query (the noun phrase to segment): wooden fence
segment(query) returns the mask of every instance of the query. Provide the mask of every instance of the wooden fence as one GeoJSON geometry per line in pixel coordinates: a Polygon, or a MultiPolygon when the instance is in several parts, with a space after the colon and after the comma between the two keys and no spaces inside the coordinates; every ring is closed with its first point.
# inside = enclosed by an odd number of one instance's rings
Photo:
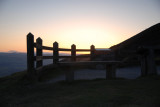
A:
{"type": "MultiPolygon", "coordinates": [[[[112,61],[94,61],[95,54],[96,50],[94,45],[91,45],[90,49],[76,49],[76,45],[71,45],[71,49],[61,48],[60,49],[57,42],[55,42],[53,43],[53,47],[43,46],[43,42],[41,38],[37,38],[35,43],[34,40],[34,34],[33,36],[30,32],[27,36],[27,71],[30,78],[34,80],[37,78],[37,71],[41,71],[43,67],[43,59],[53,59],[53,65],[55,65],[59,67],[61,67],[64,65],[66,66],[82,65],[104,64],[106,65],[106,79],[111,79],[116,77],[116,73],[115,75],[116,69],[116,65],[120,63],[120,61],[110,60],[112,61]],[[53,56],[43,56],[43,54],[42,50],[49,50],[53,52],[53,56]],[[59,55],[59,51],[69,51],[71,52],[71,56],[61,56],[59,55]],[[76,58],[90,58],[90,61],[86,61],[76,62],[76,58]],[[69,62],[59,62],[60,57],[61,58],[69,58],[72,60],[69,62]],[[90,52],[90,54],[77,56],[76,53],[77,52],[90,52]],[[36,48],[36,55],[34,55],[34,48],[36,48]],[[35,63],[36,61],[36,67],[35,65],[34,61],[35,63]]],[[[140,49],[139,49],[137,54],[140,56],[141,66],[141,76],[142,76],[151,75],[149,74],[155,75],[157,74],[154,56],[154,50],[158,49],[159,51],[160,49],[160,47],[144,47],[140,49]]],[[[66,79],[67,81],[71,81],[74,80],[74,72],[70,71],[67,71],[66,75],[66,79]]]]}
{"type": "Polygon", "coordinates": [[[141,76],[153,75],[157,75],[157,70],[155,60],[155,51],[160,50],[160,46],[148,47],[150,46],[141,46],[140,48],[139,46],[138,53],[140,55],[141,69],[141,76]]]}
{"type": "MultiPolygon", "coordinates": [[[[93,61],[95,54],[95,46],[93,45],[90,46],[90,49],[76,49],[76,45],[73,44],[71,47],[71,49],[61,48],[60,49],[57,42],[55,42],[53,43],[53,47],[43,46],[43,42],[41,38],[37,38],[36,41],[36,43],[34,43],[34,35],[30,33],[27,36],[27,68],[28,74],[30,78],[35,79],[37,74],[37,71],[42,70],[43,66],[43,59],[53,59],[53,65],[59,65],[57,66],[66,65],[71,65],[84,64],[82,65],[91,64],[106,64],[106,66],[108,69],[108,71],[106,73],[106,78],[109,79],[114,78],[115,76],[115,65],[120,62],[118,61],[93,61]],[[43,54],[42,50],[48,50],[53,51],[53,56],[43,56],[43,54]],[[61,56],[59,55],[59,51],[69,51],[71,52],[71,56],[61,56]],[[76,58],[90,58],[90,61],[76,62],[76,58]],[[69,58],[72,60],[69,62],[59,62],[60,57],[61,58],[69,58]],[[78,56],[77,57],[76,52],[90,52],[90,54],[78,56]],[[36,57],[34,54],[34,48],[36,48],[36,57]],[[36,62],[36,67],[35,64],[35,60],[36,62]]],[[[73,80],[73,78],[68,78],[69,76],[67,78],[66,80],[73,80]]],[[[74,74],[69,71],[68,70],[69,75],[72,75],[74,74]]]]}
{"type": "Polygon", "coordinates": [[[75,62],[76,60],[76,58],[90,58],[90,60],[93,60],[94,56],[95,48],[94,44],[93,46],[92,44],[90,49],[76,49],[76,45],[71,45],[71,49],[61,48],[60,49],[57,42],[55,42],[53,43],[53,47],[49,47],[45,46],[42,45],[42,39],[40,37],[36,39],[36,43],[34,43],[34,37],[30,32],[27,36],[27,62],[28,60],[27,64],[28,64],[27,68],[32,71],[33,68],[34,70],[34,61],[36,61],[36,69],[41,69],[41,68],[43,65],[43,59],[53,59],[53,64],[58,64],[60,58],[70,58],[72,62],[75,62]],[[42,54],[42,50],[48,50],[53,51],[53,56],[43,56],[42,54]],[[71,56],[61,56],[59,55],[59,51],[69,51],[71,52],[71,56]],[[76,52],[80,52],[78,51],[83,52],[90,52],[90,54],[79,56],[76,55],[76,52]],[[34,56],[34,48],[36,48],[36,56],[34,56]]]}

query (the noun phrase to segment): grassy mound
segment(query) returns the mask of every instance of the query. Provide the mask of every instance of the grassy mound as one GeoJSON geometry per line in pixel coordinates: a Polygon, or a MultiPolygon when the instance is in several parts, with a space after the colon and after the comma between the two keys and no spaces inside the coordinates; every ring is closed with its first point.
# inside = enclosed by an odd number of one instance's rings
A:
{"type": "Polygon", "coordinates": [[[0,107],[55,107],[159,107],[160,105],[160,76],[155,76],[139,78],[135,80],[82,80],[76,81],[70,84],[63,81],[56,83],[47,84],[43,82],[42,82],[35,84],[31,84],[27,81],[26,76],[26,72],[20,72],[13,75],[7,77],[1,78],[0,79],[0,107]]]}

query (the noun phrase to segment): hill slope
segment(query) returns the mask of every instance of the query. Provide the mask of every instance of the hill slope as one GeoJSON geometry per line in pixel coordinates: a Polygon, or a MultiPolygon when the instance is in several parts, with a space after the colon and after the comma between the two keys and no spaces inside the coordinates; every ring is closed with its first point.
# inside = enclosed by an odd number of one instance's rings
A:
{"type": "Polygon", "coordinates": [[[160,45],[160,23],[159,23],[155,25],[150,27],[147,29],[128,39],[114,46],[110,47],[110,49],[113,49],[115,51],[119,49],[124,50],[135,50],[140,46],[153,46],[160,45]]]}
{"type": "Polygon", "coordinates": [[[149,77],[141,78],[134,80],[103,80],[85,81],[87,80],[80,81],[76,81],[70,84],[63,82],[52,84],[41,83],[33,85],[34,84],[29,84],[25,79],[25,72],[20,72],[8,77],[0,78],[0,86],[1,84],[0,91],[0,106],[3,107],[160,107],[160,84],[159,86],[160,81],[160,77],[158,76],[149,77]]]}

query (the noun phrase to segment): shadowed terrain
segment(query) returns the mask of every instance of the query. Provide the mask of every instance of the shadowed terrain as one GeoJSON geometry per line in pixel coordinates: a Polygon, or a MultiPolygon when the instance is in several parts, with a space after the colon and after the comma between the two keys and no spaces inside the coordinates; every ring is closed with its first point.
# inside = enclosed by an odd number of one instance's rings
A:
{"type": "Polygon", "coordinates": [[[128,50],[138,50],[136,49],[140,46],[155,46],[160,45],[160,35],[159,37],[160,33],[160,23],[157,24],[152,26],[143,31],[132,37],[118,44],[111,47],[109,48],[114,50],[115,50],[115,51],[119,49],[123,51],[123,50],[127,51],[128,50]]]}
{"type": "MultiPolygon", "coordinates": [[[[111,80],[106,80],[98,78],[93,80],[77,80],[71,83],[68,83],[64,81],[54,82],[48,82],[50,78],[50,80],[60,75],[61,76],[65,72],[72,69],[62,69],[64,70],[59,69],[54,69],[47,71],[47,70],[42,74],[44,74],[40,79],[39,77],[40,83],[34,83],[29,81],[26,74],[26,71],[16,73],[10,76],[0,78],[0,106],[5,107],[15,107],[19,106],[26,107],[50,107],[54,106],[59,107],[118,107],[159,107],[160,105],[160,76],[149,76],[136,78],[135,80],[128,80],[121,77],[111,80]]],[[[127,51],[134,50],[134,51],[140,46],[159,46],[159,32],[160,24],[158,24],[152,27],[151,27],[131,38],[119,44],[110,48],[116,51],[123,50],[127,51]]],[[[14,61],[12,56],[9,55],[9,61],[14,61]]],[[[76,72],[76,74],[85,76],[82,72],[76,72]]],[[[19,62],[18,64],[23,68],[24,64],[19,62]]],[[[5,67],[5,63],[0,63],[1,65],[5,67]]],[[[19,61],[24,61],[20,57],[19,61]]],[[[96,71],[95,75],[99,78],[96,71]]],[[[89,76],[89,70],[88,74],[86,73],[85,75],[89,76]]],[[[104,72],[102,74],[104,77],[104,72]]],[[[2,60],[5,62],[5,59],[2,60]]],[[[79,68],[75,69],[80,70],[79,68]]],[[[26,58],[25,56],[22,58],[26,58]]],[[[13,67],[15,66],[13,63],[13,67]]],[[[8,66],[9,68],[9,63],[8,66]]]]}
{"type": "Polygon", "coordinates": [[[42,82],[38,84],[33,84],[35,85],[28,83],[28,82],[25,77],[25,72],[21,72],[8,77],[0,78],[0,83],[1,87],[0,88],[0,106],[3,107],[45,107],[81,107],[159,107],[160,105],[160,90],[160,77],[158,76],[154,76],[141,78],[134,80],[125,80],[123,79],[111,80],[105,81],[107,80],[91,80],[93,81],[88,80],[74,81],[75,82],[69,84],[65,82],[52,83],[48,84],[42,82]]]}

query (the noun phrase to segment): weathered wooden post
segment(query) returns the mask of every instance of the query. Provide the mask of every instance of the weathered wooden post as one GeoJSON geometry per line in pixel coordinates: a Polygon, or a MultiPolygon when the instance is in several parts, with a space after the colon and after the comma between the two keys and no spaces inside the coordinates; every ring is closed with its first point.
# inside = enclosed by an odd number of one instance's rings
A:
{"type": "Polygon", "coordinates": [[[138,54],[140,54],[141,66],[141,76],[151,75],[149,74],[153,75],[156,75],[157,74],[155,61],[154,58],[154,50],[150,47],[139,47],[138,50],[138,54]]]}
{"type": "Polygon", "coordinates": [[[72,66],[67,66],[70,68],[67,72],[66,70],[65,76],[66,78],[66,82],[70,82],[74,81],[74,72],[72,68],[70,67],[72,66]]]}
{"type": "Polygon", "coordinates": [[[31,80],[34,80],[36,76],[36,72],[34,68],[34,35],[30,33],[27,35],[27,71],[28,75],[31,80]]]}
{"type": "MultiPolygon", "coordinates": [[[[72,82],[74,79],[74,72],[72,66],[71,65],[67,67],[69,67],[69,69],[70,70],[66,71],[66,81],[68,82],[72,82]]],[[[76,60],[76,45],[72,44],[74,45],[71,45],[71,61],[75,62],[76,60]]]]}
{"type": "Polygon", "coordinates": [[[59,43],[55,42],[53,44],[53,63],[56,64],[58,63],[59,59],[59,53],[58,48],[58,44],[59,43]]]}
{"type": "Polygon", "coordinates": [[[116,78],[116,65],[114,64],[109,64],[107,65],[106,66],[106,79],[112,79],[116,78]]]}
{"type": "Polygon", "coordinates": [[[42,67],[43,65],[42,51],[42,39],[40,37],[36,39],[36,46],[37,44],[36,51],[36,56],[42,57],[39,59],[41,60],[36,61],[36,68],[42,67]]]}
{"type": "Polygon", "coordinates": [[[138,47],[137,52],[138,53],[140,57],[138,58],[140,58],[141,66],[141,76],[146,76],[148,72],[147,61],[147,49],[142,46],[140,47],[138,47]]]}
{"type": "Polygon", "coordinates": [[[95,52],[95,47],[96,46],[92,45],[90,47],[90,56],[91,54],[90,60],[93,61],[95,52]]]}
{"type": "Polygon", "coordinates": [[[74,43],[71,47],[71,61],[76,61],[76,45],[74,43]]]}
{"type": "Polygon", "coordinates": [[[156,75],[157,74],[155,61],[154,58],[154,50],[152,49],[148,49],[147,61],[148,69],[148,74],[151,75],[156,75]]]}
{"type": "Polygon", "coordinates": [[[146,76],[147,74],[147,64],[146,55],[140,55],[141,65],[141,76],[146,76]]]}

